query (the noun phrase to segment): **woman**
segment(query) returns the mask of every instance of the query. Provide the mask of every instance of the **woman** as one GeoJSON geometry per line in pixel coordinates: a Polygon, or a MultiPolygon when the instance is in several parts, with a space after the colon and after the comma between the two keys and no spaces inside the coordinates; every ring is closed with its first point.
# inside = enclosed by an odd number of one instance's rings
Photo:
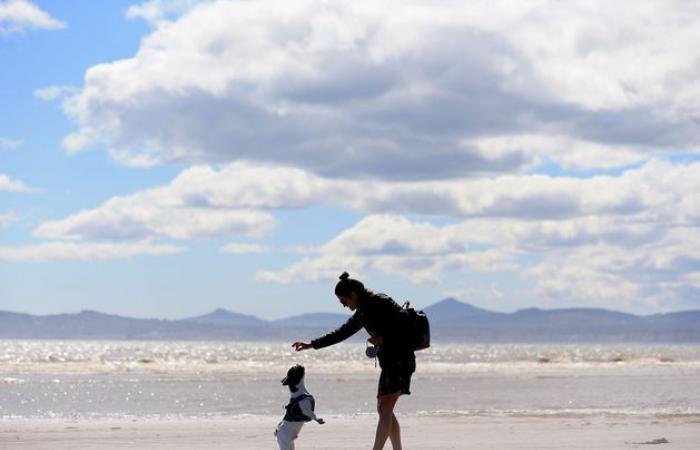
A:
{"type": "Polygon", "coordinates": [[[390,439],[394,450],[401,450],[400,426],[393,410],[401,394],[410,394],[410,381],[415,368],[415,355],[406,338],[402,324],[401,307],[388,296],[374,293],[366,289],[360,281],[351,278],[344,272],[335,288],[335,293],[342,305],[355,313],[339,328],[309,343],[296,342],[292,345],[297,352],[311,348],[318,349],[338,343],[348,338],[364,327],[371,336],[368,340],[380,349],[377,355],[381,369],[378,386],[377,407],[379,417],[373,450],[382,450],[387,439],[390,439]]]}

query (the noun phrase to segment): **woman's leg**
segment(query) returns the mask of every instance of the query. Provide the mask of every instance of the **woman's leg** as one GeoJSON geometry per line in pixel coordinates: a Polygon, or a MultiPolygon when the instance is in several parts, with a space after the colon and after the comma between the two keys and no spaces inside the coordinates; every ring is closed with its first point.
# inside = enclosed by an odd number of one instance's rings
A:
{"type": "MultiPolygon", "coordinates": [[[[376,432],[373,450],[382,450],[386,441],[392,433],[392,430],[395,419],[393,411],[395,405],[401,393],[400,391],[396,391],[395,393],[379,396],[377,402],[377,409],[379,417],[376,432]]],[[[392,436],[392,444],[395,450],[399,450],[401,448],[400,437],[397,432],[396,436],[398,439],[398,447],[392,436]]]]}
{"type": "Polygon", "coordinates": [[[400,426],[396,417],[392,412],[392,425],[390,435],[389,437],[392,444],[393,450],[402,450],[402,447],[400,433],[400,426]]]}

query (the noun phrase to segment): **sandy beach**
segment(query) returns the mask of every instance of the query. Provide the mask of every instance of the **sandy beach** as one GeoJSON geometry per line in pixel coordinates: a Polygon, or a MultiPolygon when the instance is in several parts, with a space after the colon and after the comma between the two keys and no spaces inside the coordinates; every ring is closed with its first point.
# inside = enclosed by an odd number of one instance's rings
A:
{"type": "MultiPolygon", "coordinates": [[[[544,418],[432,417],[408,416],[400,418],[405,448],[424,449],[612,449],[645,448],[658,445],[662,448],[696,450],[700,444],[700,420],[685,418],[658,420],[599,418],[544,418]]],[[[127,448],[150,449],[276,449],[272,431],[278,419],[270,415],[227,419],[187,419],[171,421],[136,419],[101,421],[31,421],[0,424],[0,448],[36,450],[44,449],[61,450],[116,449],[127,448]]],[[[327,417],[328,423],[324,425],[309,424],[302,432],[297,442],[298,449],[366,449],[371,447],[375,421],[375,416],[364,415],[352,417],[327,417]]]]}

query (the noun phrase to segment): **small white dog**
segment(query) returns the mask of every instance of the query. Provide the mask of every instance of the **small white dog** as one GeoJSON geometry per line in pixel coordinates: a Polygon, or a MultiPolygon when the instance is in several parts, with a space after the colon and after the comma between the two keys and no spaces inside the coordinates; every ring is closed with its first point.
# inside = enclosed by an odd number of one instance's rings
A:
{"type": "Polygon", "coordinates": [[[305,368],[300,365],[295,365],[288,370],[286,377],[281,380],[282,384],[289,387],[291,395],[289,404],[285,406],[286,410],[286,414],[274,433],[277,439],[280,450],[295,450],[294,442],[305,422],[313,420],[320,424],[325,424],[324,420],[316,416],[314,411],[315,407],[315,401],[313,397],[307,390],[304,385],[305,368]]]}

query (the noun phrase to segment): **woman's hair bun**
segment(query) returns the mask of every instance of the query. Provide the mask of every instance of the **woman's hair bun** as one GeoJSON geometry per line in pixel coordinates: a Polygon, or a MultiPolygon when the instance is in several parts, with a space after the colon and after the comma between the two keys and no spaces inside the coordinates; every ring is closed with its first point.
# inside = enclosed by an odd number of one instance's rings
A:
{"type": "Polygon", "coordinates": [[[362,282],[355,279],[351,278],[347,272],[343,272],[340,276],[335,288],[335,294],[339,296],[349,296],[353,292],[357,293],[360,296],[365,296],[367,292],[362,282]]]}

